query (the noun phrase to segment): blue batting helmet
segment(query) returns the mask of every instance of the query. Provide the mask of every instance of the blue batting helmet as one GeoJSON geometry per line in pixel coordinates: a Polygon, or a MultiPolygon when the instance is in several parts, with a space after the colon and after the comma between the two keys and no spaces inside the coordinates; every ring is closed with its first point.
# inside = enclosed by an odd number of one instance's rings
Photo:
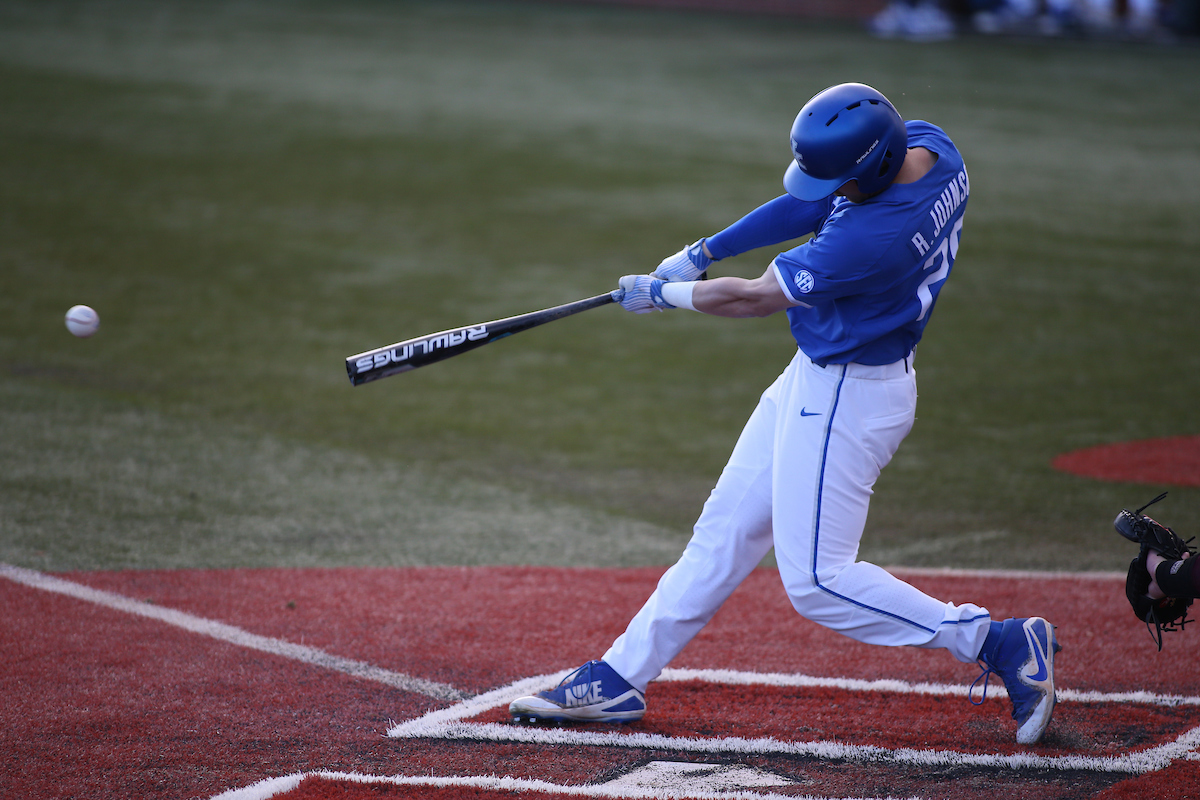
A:
{"type": "Polygon", "coordinates": [[[808,101],[797,116],[791,130],[791,144],[794,160],[785,173],[784,185],[788,193],[802,200],[813,201],[827,197],[848,181],[857,180],[859,190],[866,194],[874,194],[891,184],[903,163],[907,147],[907,131],[900,115],[883,94],[866,84],[846,83],[825,89],[808,101]]]}

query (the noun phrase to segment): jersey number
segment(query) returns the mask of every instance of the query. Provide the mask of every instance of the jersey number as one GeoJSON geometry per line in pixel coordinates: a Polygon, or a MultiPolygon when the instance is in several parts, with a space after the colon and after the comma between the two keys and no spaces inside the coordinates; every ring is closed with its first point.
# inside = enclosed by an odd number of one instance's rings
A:
{"type": "Polygon", "coordinates": [[[921,304],[921,311],[917,318],[918,322],[925,318],[933,304],[934,298],[930,287],[937,282],[945,280],[956,257],[964,218],[960,217],[954,225],[951,231],[941,242],[938,247],[922,266],[925,271],[931,269],[940,262],[940,266],[921,283],[917,291],[917,297],[921,304]]]}

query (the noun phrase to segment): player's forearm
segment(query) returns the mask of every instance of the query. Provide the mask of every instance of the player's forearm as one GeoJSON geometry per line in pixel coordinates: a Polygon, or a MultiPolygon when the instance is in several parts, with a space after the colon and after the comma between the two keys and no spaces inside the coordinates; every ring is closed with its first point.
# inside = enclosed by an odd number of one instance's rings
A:
{"type": "Polygon", "coordinates": [[[722,277],[696,283],[692,296],[692,304],[697,311],[711,315],[734,318],[761,317],[774,313],[779,309],[764,301],[763,293],[753,291],[751,281],[735,277],[722,277]]]}
{"type": "Polygon", "coordinates": [[[786,308],[788,304],[772,275],[756,280],[748,280],[736,277],[722,277],[709,280],[685,283],[663,284],[663,296],[666,301],[677,307],[687,308],[717,316],[739,318],[768,316],[786,308]]]}

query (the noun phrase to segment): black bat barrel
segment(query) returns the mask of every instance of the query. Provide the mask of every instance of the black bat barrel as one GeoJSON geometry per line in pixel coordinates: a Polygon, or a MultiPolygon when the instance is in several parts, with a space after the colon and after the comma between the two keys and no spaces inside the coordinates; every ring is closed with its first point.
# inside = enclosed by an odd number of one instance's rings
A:
{"type": "Polygon", "coordinates": [[[519,332],[561,318],[616,301],[616,293],[612,292],[554,307],[521,315],[434,333],[361,353],[347,358],[345,363],[348,376],[353,385],[359,385],[424,366],[456,356],[519,332]]]}

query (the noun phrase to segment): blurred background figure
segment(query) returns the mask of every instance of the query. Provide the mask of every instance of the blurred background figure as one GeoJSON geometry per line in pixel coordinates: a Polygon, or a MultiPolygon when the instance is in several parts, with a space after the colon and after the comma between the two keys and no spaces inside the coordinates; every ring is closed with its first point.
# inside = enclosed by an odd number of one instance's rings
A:
{"type": "Polygon", "coordinates": [[[1159,27],[1159,0],[1125,0],[1121,2],[1114,0],[1082,0],[1082,18],[1088,29],[1100,33],[1117,32],[1123,30],[1133,34],[1151,33],[1159,27]]]}
{"type": "Polygon", "coordinates": [[[1193,36],[1200,32],[1200,0],[893,0],[869,21],[868,30],[879,38],[915,41],[939,41],[952,38],[959,31],[990,35],[1112,37],[1155,41],[1168,40],[1176,35],[1193,36]]]}
{"type": "Polygon", "coordinates": [[[995,34],[1007,33],[1058,36],[1081,30],[1079,3],[1094,0],[969,0],[970,22],[976,33],[995,34]]]}
{"type": "Polygon", "coordinates": [[[1136,38],[1154,38],[1166,35],[1165,21],[1169,5],[1195,4],[1193,0],[1176,1],[1168,0],[969,0],[970,25],[975,31],[984,34],[1012,33],[1025,35],[1034,34],[1050,36],[1077,35],[1102,37],[1125,36],[1136,38]]]}
{"type": "Polygon", "coordinates": [[[914,41],[938,41],[952,38],[956,32],[956,23],[950,12],[938,0],[894,0],[887,7],[869,21],[868,28],[873,35],[886,39],[898,38],[914,41]]]}

